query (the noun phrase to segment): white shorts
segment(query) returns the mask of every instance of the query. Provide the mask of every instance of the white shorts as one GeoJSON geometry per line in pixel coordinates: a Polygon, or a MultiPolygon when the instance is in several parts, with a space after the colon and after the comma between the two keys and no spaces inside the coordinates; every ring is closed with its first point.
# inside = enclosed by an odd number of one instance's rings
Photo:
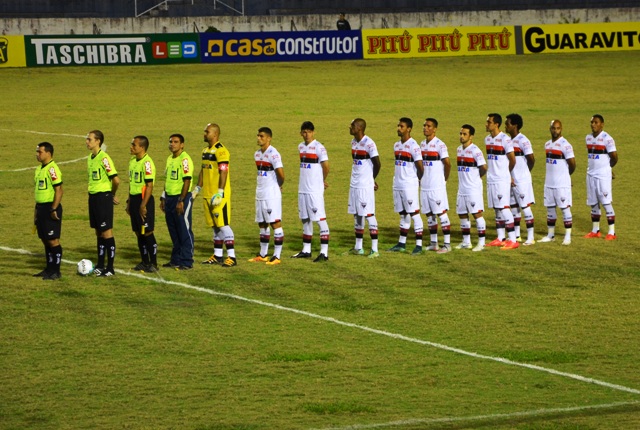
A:
{"type": "Polygon", "coordinates": [[[599,203],[604,204],[612,204],[612,177],[604,178],[598,178],[588,175],[587,176],[586,180],[587,182],[587,205],[591,206],[596,205],[599,203]]]}
{"type": "Polygon", "coordinates": [[[258,223],[267,223],[271,224],[282,220],[282,210],[281,197],[276,199],[258,200],[255,201],[255,207],[256,211],[255,222],[258,223]]]}
{"type": "Polygon", "coordinates": [[[350,188],[348,207],[348,213],[360,216],[369,216],[375,214],[375,192],[373,188],[350,188]]]}
{"type": "Polygon", "coordinates": [[[404,190],[393,190],[394,210],[397,213],[405,212],[408,214],[412,214],[418,212],[420,208],[419,205],[419,191],[416,187],[416,189],[404,190]]]}
{"type": "Polygon", "coordinates": [[[316,222],[326,218],[324,202],[324,195],[320,192],[315,194],[299,194],[298,202],[299,216],[301,220],[308,220],[316,222]]]}
{"type": "Polygon", "coordinates": [[[544,187],[544,207],[557,207],[561,209],[573,206],[572,205],[572,192],[570,187],[552,188],[544,187]]]}
{"type": "Polygon", "coordinates": [[[488,197],[487,205],[492,208],[497,209],[509,208],[510,206],[511,185],[510,182],[505,182],[503,183],[487,183],[487,199],[488,197]]]}
{"type": "Polygon", "coordinates": [[[457,214],[461,215],[472,214],[480,213],[484,211],[484,206],[482,194],[478,193],[477,195],[457,195],[456,210],[457,214]]]}
{"type": "Polygon", "coordinates": [[[421,195],[421,209],[422,213],[426,214],[431,213],[437,215],[439,215],[449,210],[448,200],[447,193],[446,189],[438,189],[434,190],[421,190],[420,197],[421,195]]]}
{"type": "Polygon", "coordinates": [[[535,204],[535,200],[533,192],[533,187],[531,182],[524,182],[526,183],[521,183],[511,188],[511,197],[510,202],[511,206],[516,205],[521,208],[525,208],[531,205],[535,204]]]}

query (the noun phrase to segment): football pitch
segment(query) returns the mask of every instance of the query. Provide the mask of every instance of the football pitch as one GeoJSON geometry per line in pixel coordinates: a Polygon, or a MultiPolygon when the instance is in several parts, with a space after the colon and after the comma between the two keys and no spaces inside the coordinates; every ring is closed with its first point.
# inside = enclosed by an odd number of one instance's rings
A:
{"type": "MultiPolygon", "coordinates": [[[[217,430],[272,429],[632,429],[640,424],[640,228],[636,218],[640,210],[631,151],[640,117],[640,52],[616,53],[311,63],[14,69],[0,70],[4,106],[0,136],[0,428],[179,428],[217,430]],[[349,123],[358,116],[367,120],[367,134],[376,141],[382,164],[376,200],[381,252],[398,242],[398,217],[392,203],[393,149],[399,117],[414,119],[413,137],[421,142],[424,117],[438,118],[438,135],[454,156],[461,124],[468,123],[476,128],[475,142],[483,147],[485,120],[489,112],[520,113],[535,152],[534,185],[536,239],[546,234],[546,210],[542,204],[545,163],[543,150],[553,118],[563,121],[564,135],[574,148],[578,167],[573,175],[573,243],[566,248],[557,241],[505,252],[491,247],[480,253],[461,251],[417,256],[384,252],[377,260],[341,255],[354,246],[353,218],[346,213],[351,165],[349,123]],[[156,276],[129,271],[140,259],[123,203],[116,208],[114,231],[117,247],[115,279],[76,276],[74,263],[86,257],[95,261],[95,236],[88,223],[85,133],[99,128],[122,181],[118,198],[124,203],[128,182],[129,143],[134,135],[145,134],[151,142],[149,152],[158,170],[156,190],[161,189],[170,133],[184,134],[187,151],[196,161],[204,144],[202,131],[208,122],[221,124],[221,140],[231,152],[232,220],[239,266],[228,269],[197,264],[188,273],[162,269],[156,276]],[[331,168],[325,198],[331,236],[329,261],[324,265],[287,258],[302,248],[302,230],[297,211],[299,127],[304,120],[314,121],[317,139],[327,146],[331,168]],[[282,264],[274,267],[246,262],[258,249],[258,229],[254,217],[256,131],[268,125],[284,162],[283,219],[285,238],[282,264]],[[35,146],[45,140],[54,144],[64,183],[62,244],[65,258],[61,281],[45,282],[30,276],[43,266],[42,244],[32,231],[35,146]],[[602,114],[620,156],[613,187],[617,242],[582,238],[592,228],[585,185],[587,158],[584,140],[594,113],[602,114]]],[[[195,206],[196,263],[212,254],[211,232],[205,225],[201,206],[195,206]]],[[[160,265],[169,259],[171,244],[161,211],[156,211],[156,229],[160,265]]],[[[448,186],[453,245],[462,240],[454,205],[458,182],[454,167],[448,186]]],[[[494,213],[486,210],[488,242],[495,238],[494,213]]],[[[313,255],[319,252],[319,236],[315,225],[313,255]]],[[[565,232],[559,220],[556,234],[565,232]]]]}

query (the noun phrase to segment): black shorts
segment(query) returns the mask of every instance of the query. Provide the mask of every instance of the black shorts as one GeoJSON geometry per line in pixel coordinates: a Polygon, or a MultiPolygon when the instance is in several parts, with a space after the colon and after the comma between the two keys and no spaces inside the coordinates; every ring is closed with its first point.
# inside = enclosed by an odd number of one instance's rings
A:
{"type": "Polygon", "coordinates": [[[113,219],[114,209],[113,196],[111,192],[101,192],[93,194],[89,194],[88,204],[89,208],[90,226],[100,232],[104,232],[113,228],[113,219]]]}
{"type": "Polygon", "coordinates": [[[59,220],[55,220],[51,218],[51,211],[52,203],[38,203],[36,206],[36,220],[35,224],[38,232],[38,237],[42,240],[51,240],[60,239],[61,234],[62,205],[59,205],[56,210],[59,220]]]}
{"type": "Polygon", "coordinates": [[[129,195],[129,208],[132,230],[137,233],[142,233],[142,227],[144,223],[145,232],[150,232],[154,231],[155,223],[155,209],[154,196],[152,195],[149,200],[146,207],[147,211],[145,222],[143,223],[139,213],[140,206],[142,202],[142,195],[129,195]]]}

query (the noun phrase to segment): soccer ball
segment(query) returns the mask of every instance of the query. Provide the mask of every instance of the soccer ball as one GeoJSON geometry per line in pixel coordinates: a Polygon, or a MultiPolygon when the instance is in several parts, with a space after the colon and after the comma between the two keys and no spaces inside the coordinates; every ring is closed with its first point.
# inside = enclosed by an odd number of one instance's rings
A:
{"type": "Polygon", "coordinates": [[[93,262],[87,259],[84,259],[77,263],[77,272],[79,275],[86,276],[91,274],[94,270],[94,267],[93,262]]]}

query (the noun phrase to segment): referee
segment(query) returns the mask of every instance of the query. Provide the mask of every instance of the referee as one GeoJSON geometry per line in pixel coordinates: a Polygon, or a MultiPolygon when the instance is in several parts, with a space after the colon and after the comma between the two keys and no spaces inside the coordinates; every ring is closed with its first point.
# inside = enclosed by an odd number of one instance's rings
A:
{"type": "Polygon", "coordinates": [[[35,196],[36,204],[34,214],[34,225],[45,248],[46,262],[46,268],[33,276],[40,277],[44,280],[56,280],[61,277],[60,270],[62,255],[62,248],[60,244],[62,209],[61,201],[63,194],[61,173],[57,165],[52,159],[54,151],[53,145],[47,141],[38,144],[36,152],[36,158],[42,165],[35,171],[35,196]]]}
{"type": "Polygon", "coordinates": [[[88,174],[89,210],[90,226],[95,230],[97,238],[98,260],[94,273],[99,277],[110,277],[115,275],[114,266],[116,247],[113,231],[113,221],[114,205],[119,204],[116,194],[120,182],[117,171],[110,156],[101,149],[104,139],[104,134],[98,130],[93,130],[86,136],[86,147],[92,153],[88,160],[88,174]],[[105,267],[105,256],[107,263],[105,267]]]}

